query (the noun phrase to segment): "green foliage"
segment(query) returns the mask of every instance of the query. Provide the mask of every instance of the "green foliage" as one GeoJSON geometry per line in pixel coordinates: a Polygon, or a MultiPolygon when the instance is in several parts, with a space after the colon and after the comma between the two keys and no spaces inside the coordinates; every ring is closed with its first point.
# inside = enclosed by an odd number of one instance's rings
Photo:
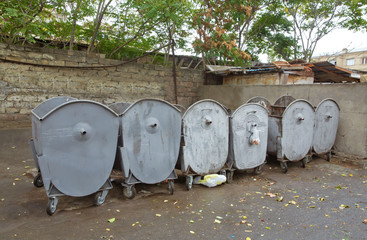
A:
{"type": "MultiPolygon", "coordinates": [[[[36,39],[61,41],[66,49],[77,43],[90,44],[90,50],[105,53],[108,57],[118,59],[134,58],[163,46],[166,54],[175,49],[188,49],[192,46],[197,54],[201,54],[207,63],[214,62],[244,66],[248,64],[251,58],[256,59],[259,54],[268,54],[271,58],[288,60],[297,58],[301,55],[305,59],[310,59],[319,40],[335,28],[342,27],[356,31],[367,30],[367,0],[229,0],[225,1],[219,0],[82,0],[2,0],[0,4],[0,41],[11,44],[34,43],[36,39]],[[174,48],[167,44],[175,43],[174,48]]],[[[156,56],[156,62],[164,61],[161,56],[156,56]]]]}

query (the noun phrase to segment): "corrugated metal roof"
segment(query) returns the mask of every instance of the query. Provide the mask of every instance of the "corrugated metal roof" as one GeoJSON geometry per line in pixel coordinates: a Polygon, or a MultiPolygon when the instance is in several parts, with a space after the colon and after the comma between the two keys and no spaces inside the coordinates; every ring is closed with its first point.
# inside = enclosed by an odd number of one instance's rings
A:
{"type": "Polygon", "coordinates": [[[314,82],[316,83],[333,82],[337,83],[344,82],[359,82],[359,78],[355,78],[357,77],[353,71],[336,66],[333,64],[329,62],[325,61],[326,62],[318,62],[306,64],[306,66],[311,68],[315,75],[314,76],[314,82]],[[352,73],[354,76],[356,77],[352,77],[352,73]]]}

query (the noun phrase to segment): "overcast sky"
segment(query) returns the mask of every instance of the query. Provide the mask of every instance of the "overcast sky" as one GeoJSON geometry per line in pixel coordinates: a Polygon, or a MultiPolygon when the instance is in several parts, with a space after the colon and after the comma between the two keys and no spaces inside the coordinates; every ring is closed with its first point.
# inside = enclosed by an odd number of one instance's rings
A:
{"type": "Polygon", "coordinates": [[[349,31],[345,29],[338,29],[333,31],[320,40],[315,50],[314,56],[318,56],[322,55],[331,54],[338,52],[341,52],[343,48],[347,48],[349,50],[363,49],[367,49],[367,32],[357,32],[349,31]]]}

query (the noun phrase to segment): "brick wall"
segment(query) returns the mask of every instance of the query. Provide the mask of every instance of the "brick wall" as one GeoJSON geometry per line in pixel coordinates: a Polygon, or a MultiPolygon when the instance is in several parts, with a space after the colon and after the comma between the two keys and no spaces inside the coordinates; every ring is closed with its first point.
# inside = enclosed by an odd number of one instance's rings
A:
{"type": "MultiPolygon", "coordinates": [[[[30,111],[41,102],[54,96],[64,95],[84,99],[94,100],[107,105],[116,102],[132,102],[141,98],[158,98],[174,103],[175,99],[172,67],[145,64],[129,63],[124,65],[109,67],[123,62],[104,58],[104,54],[86,54],[86,52],[70,52],[58,49],[44,48],[37,48],[7,45],[0,43],[0,127],[17,124],[26,126],[30,125],[30,111]],[[84,67],[96,67],[94,68],[82,68],[84,67]]],[[[197,89],[204,83],[204,72],[200,70],[184,69],[177,69],[177,87],[178,103],[187,107],[198,99],[197,89]]]]}

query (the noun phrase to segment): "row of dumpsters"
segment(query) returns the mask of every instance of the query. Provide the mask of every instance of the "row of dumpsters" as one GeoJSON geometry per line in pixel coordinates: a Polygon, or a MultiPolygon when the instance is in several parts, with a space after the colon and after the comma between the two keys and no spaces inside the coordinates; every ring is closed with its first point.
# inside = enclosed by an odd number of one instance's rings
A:
{"type": "Polygon", "coordinates": [[[110,174],[114,169],[121,175],[124,197],[133,198],[136,194],[135,183],[154,184],[167,181],[170,195],[174,193],[174,181],[177,177],[176,170],[180,171],[186,178],[185,184],[188,191],[192,188],[194,176],[203,176],[217,173],[225,175],[228,183],[232,181],[234,171],[252,169],[258,174],[262,172],[267,156],[274,156],[280,163],[281,169],[285,174],[288,170],[287,162],[301,161],[304,168],[313,154],[326,154],[328,161],[335,141],[340,110],[338,104],[333,99],[325,99],[316,107],[311,105],[308,101],[287,96],[282,96],[273,104],[263,97],[254,97],[233,111],[216,101],[208,99],[198,101],[186,109],[179,105],[174,105],[160,99],[142,99],[132,103],[115,103],[109,106],[93,101],[61,96],[48,99],[32,110],[32,137],[30,144],[38,174],[34,179],[34,186],[45,188],[48,199],[47,212],[50,216],[55,213],[59,196],[80,197],[95,194],[95,206],[103,204],[109,191],[112,187],[110,174]]]}

